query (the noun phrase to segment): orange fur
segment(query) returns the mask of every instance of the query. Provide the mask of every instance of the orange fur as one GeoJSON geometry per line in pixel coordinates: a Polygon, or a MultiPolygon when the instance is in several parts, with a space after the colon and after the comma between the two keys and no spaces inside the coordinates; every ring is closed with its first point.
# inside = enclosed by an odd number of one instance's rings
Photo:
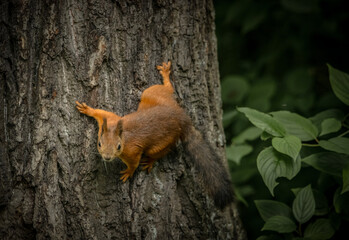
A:
{"type": "Polygon", "coordinates": [[[147,169],[150,172],[155,161],[167,154],[180,137],[181,131],[180,121],[187,121],[189,120],[182,109],[178,105],[172,95],[174,91],[169,79],[171,62],[156,66],[163,78],[163,85],[155,85],[150,87],[143,92],[137,111],[121,118],[121,117],[113,113],[98,109],[94,109],[88,106],[84,103],[81,104],[76,100],[77,108],[80,112],[96,119],[99,127],[98,138],[98,150],[104,160],[111,161],[118,157],[127,165],[127,169],[121,172],[124,175],[120,178],[125,182],[130,177],[132,177],[133,173],[140,163],[142,155],[146,160],[142,161],[143,169],[147,169]],[[122,138],[118,138],[115,130],[120,119],[122,119],[124,135],[122,138]],[[166,114],[169,119],[169,123],[163,122],[162,118],[166,114]],[[123,150],[122,152],[117,150],[118,144],[120,144],[123,150]],[[103,133],[103,124],[106,120],[106,129],[103,133]],[[149,125],[147,121],[151,121],[153,124],[149,125]],[[172,125],[166,127],[167,123],[172,125]],[[174,113],[177,117],[173,118],[174,113]],[[166,108],[165,112],[162,111],[166,108]],[[161,129],[160,125],[163,125],[161,129]]]}
{"type": "Polygon", "coordinates": [[[83,103],[76,102],[77,108],[80,112],[96,119],[99,127],[98,136],[98,150],[102,157],[106,161],[111,161],[117,157],[119,158],[126,164],[127,168],[121,172],[122,176],[120,179],[124,182],[133,175],[139,165],[143,166],[143,170],[151,171],[155,161],[165,156],[174,146],[178,140],[182,140],[186,149],[202,173],[206,185],[208,185],[208,191],[213,197],[218,206],[224,207],[228,203],[232,201],[232,196],[230,184],[230,178],[227,174],[217,155],[202,138],[201,134],[194,129],[189,118],[173,97],[174,90],[169,78],[170,72],[171,62],[156,66],[163,78],[163,84],[151,86],[142,93],[141,99],[137,111],[121,117],[113,113],[98,109],[94,109],[83,103]]]}

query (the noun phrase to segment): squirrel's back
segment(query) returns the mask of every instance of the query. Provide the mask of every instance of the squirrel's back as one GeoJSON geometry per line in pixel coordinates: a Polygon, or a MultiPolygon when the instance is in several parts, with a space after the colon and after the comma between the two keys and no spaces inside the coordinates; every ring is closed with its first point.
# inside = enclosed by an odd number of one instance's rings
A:
{"type": "Polygon", "coordinates": [[[220,158],[207,141],[203,138],[201,133],[194,128],[191,121],[182,108],[178,106],[166,106],[158,105],[128,115],[123,118],[124,133],[125,146],[132,146],[137,145],[142,148],[145,156],[157,159],[166,155],[179,139],[182,141],[185,151],[190,157],[201,176],[204,186],[213,198],[216,205],[223,208],[233,201],[234,197],[230,177],[220,158]]]}
{"type": "Polygon", "coordinates": [[[171,108],[179,108],[177,101],[174,98],[173,93],[173,89],[167,87],[163,85],[153,85],[145,90],[142,94],[140,103],[138,107],[137,111],[158,106],[167,106],[171,108]]]}
{"type": "Polygon", "coordinates": [[[178,106],[155,105],[155,106],[143,109],[125,116],[122,118],[124,131],[123,132],[124,146],[138,146],[143,152],[144,156],[156,159],[160,158],[166,155],[179,139],[182,141],[185,152],[189,155],[193,162],[195,167],[200,174],[204,186],[213,198],[216,205],[223,208],[234,200],[230,177],[220,158],[211,146],[193,126],[189,118],[183,109],[178,106]]]}
{"type": "Polygon", "coordinates": [[[136,145],[143,150],[144,155],[155,159],[162,157],[174,146],[181,136],[184,130],[183,128],[191,124],[189,119],[185,113],[184,110],[176,106],[167,106],[157,105],[150,108],[146,108],[122,117],[123,125],[123,136],[124,146],[131,146],[136,145]]]}

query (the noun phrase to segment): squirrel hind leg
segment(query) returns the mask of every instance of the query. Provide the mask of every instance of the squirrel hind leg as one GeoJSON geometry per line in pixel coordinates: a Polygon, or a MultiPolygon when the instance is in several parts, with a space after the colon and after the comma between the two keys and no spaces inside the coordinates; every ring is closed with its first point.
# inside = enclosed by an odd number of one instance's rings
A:
{"type": "Polygon", "coordinates": [[[142,164],[142,170],[147,170],[148,173],[150,173],[153,167],[153,165],[156,160],[157,159],[149,158],[145,158],[147,159],[142,159],[140,163],[141,166],[142,164]]]}
{"type": "Polygon", "coordinates": [[[167,63],[163,62],[162,65],[157,66],[157,70],[158,69],[160,74],[162,75],[163,79],[163,85],[172,89],[173,89],[173,87],[170,81],[170,75],[171,63],[170,61],[167,63]]]}

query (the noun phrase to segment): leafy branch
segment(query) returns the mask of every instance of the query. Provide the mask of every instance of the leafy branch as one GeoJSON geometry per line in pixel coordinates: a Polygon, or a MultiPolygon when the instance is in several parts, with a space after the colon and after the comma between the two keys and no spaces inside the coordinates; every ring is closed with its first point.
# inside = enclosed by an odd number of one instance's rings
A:
{"type": "MultiPolygon", "coordinates": [[[[260,132],[253,131],[265,141],[271,139],[271,145],[265,148],[257,156],[257,167],[260,174],[271,195],[275,196],[274,190],[278,185],[277,178],[284,177],[291,180],[299,173],[302,167],[310,166],[322,173],[341,179],[341,183],[335,194],[334,208],[337,214],[344,203],[335,199],[342,199],[341,195],[349,192],[349,138],[344,137],[349,133],[349,129],[339,134],[343,128],[349,127],[345,124],[348,114],[344,118],[340,118],[331,111],[324,111],[309,119],[298,114],[287,111],[279,111],[268,113],[264,113],[248,107],[238,107],[237,111],[244,114],[247,118],[260,132]],[[308,154],[302,154],[302,147],[316,147],[318,151],[308,154]],[[307,143],[313,140],[317,143],[307,143]],[[334,133],[338,135],[333,137],[334,133]]],[[[291,208],[281,202],[268,200],[261,200],[255,201],[258,210],[265,223],[262,230],[271,230],[283,234],[293,233],[308,239],[328,239],[332,237],[335,231],[327,211],[319,213],[324,218],[315,218],[317,204],[322,195],[309,184],[303,188],[291,190],[296,194],[291,208]],[[304,234],[302,230],[302,224],[306,224],[304,234]]],[[[347,105],[349,105],[349,75],[338,70],[328,65],[331,85],[336,96],[347,105]]],[[[240,137],[240,141],[247,138],[240,137]]]]}

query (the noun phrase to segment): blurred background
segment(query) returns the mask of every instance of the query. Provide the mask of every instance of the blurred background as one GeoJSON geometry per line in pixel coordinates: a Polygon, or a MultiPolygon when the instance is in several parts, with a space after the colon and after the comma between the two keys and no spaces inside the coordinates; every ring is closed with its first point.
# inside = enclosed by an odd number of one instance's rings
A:
{"type": "MultiPolygon", "coordinates": [[[[294,198],[289,189],[295,187],[304,187],[304,182],[314,183],[319,181],[318,172],[308,168],[302,169],[300,173],[291,181],[280,179],[280,184],[275,190],[276,197],[272,198],[259,173],[256,166],[256,157],[266,144],[259,137],[261,131],[253,127],[243,115],[237,112],[236,107],[241,106],[253,108],[263,112],[285,110],[297,113],[308,118],[323,110],[336,108],[347,110],[344,104],[339,101],[332,92],[329,80],[327,64],[349,74],[349,10],[343,0],[214,0],[216,12],[216,31],[218,42],[218,51],[224,114],[224,124],[227,143],[227,155],[239,205],[242,220],[247,232],[249,239],[255,239],[262,234],[260,230],[264,224],[254,204],[254,200],[260,199],[275,199],[290,205],[294,198]],[[248,144],[238,144],[247,139],[248,144]]],[[[331,191],[331,180],[324,179],[326,191],[331,191]]]]}

